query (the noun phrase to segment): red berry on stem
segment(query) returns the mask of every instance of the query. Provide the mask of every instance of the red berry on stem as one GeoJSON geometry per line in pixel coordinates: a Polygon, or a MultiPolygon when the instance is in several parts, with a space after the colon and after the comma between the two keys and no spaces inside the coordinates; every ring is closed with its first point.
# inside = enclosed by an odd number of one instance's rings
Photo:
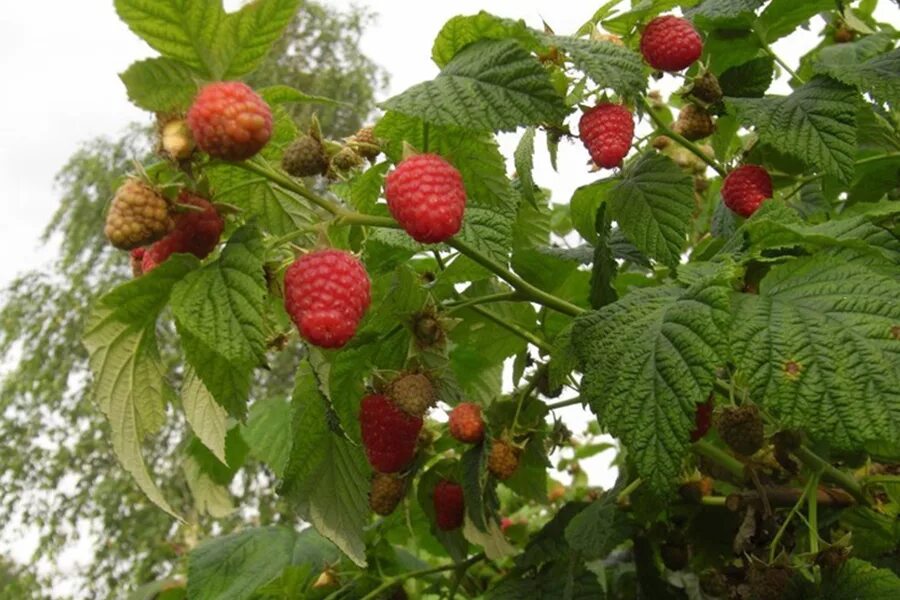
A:
{"type": "Polygon", "coordinates": [[[465,514],[464,496],[462,487],[456,483],[442,479],[435,487],[432,497],[438,528],[444,531],[454,530],[462,526],[465,514]]]}
{"type": "Polygon", "coordinates": [[[612,168],[620,165],[623,159],[630,149],[634,132],[634,122],[631,112],[621,105],[609,103],[601,103],[585,112],[582,116],[579,123],[579,134],[580,138],[589,152],[594,163],[603,168],[612,168]]]}
{"type": "Polygon", "coordinates": [[[202,88],[187,113],[187,122],[197,146],[211,156],[234,161],[247,159],[259,152],[268,142],[272,133],[272,117],[271,110],[267,103],[247,85],[240,82],[233,81],[212,83],[202,88]]]}
{"type": "Polygon", "coordinates": [[[744,217],[750,217],[765,199],[772,197],[773,193],[771,178],[765,169],[756,165],[743,165],[730,172],[725,179],[721,191],[725,205],[734,212],[744,217]]]}
{"type": "Polygon", "coordinates": [[[449,429],[452,436],[461,442],[474,444],[478,443],[483,439],[484,431],[484,423],[481,413],[481,407],[475,403],[463,402],[458,405],[450,412],[449,419],[449,429]]]}
{"type": "Polygon", "coordinates": [[[286,310],[299,330],[303,338],[315,345],[326,348],[338,348],[347,343],[353,336],[370,303],[370,280],[362,263],[351,254],[343,250],[327,249],[309,253],[299,258],[290,265],[285,273],[284,298],[286,310]]]}
{"type": "Polygon", "coordinates": [[[390,212],[411,237],[420,243],[434,243],[443,242],[457,233],[461,227],[466,201],[466,192],[459,171],[437,154],[421,154],[406,158],[387,176],[385,184],[385,195],[390,212]]]}
{"type": "Polygon", "coordinates": [[[714,405],[712,395],[703,403],[696,406],[695,413],[695,429],[691,432],[690,437],[692,443],[697,441],[706,435],[712,424],[712,417],[714,405]]]}
{"type": "Polygon", "coordinates": [[[656,69],[672,72],[679,71],[688,67],[696,61],[701,55],[703,46],[702,39],[690,22],[682,18],[670,15],[666,15],[655,18],[647,24],[642,34],[640,42],[640,50],[646,62],[656,69]]]}
{"type": "Polygon", "coordinates": [[[421,418],[411,416],[397,407],[384,395],[374,394],[363,398],[360,413],[361,435],[367,458],[374,469],[382,473],[398,472],[409,466],[414,457],[417,441],[423,422],[421,418]]]}
{"type": "Polygon", "coordinates": [[[143,273],[150,271],[175,253],[190,253],[201,259],[205,258],[215,249],[224,228],[224,222],[212,204],[207,200],[183,190],[177,200],[178,204],[194,206],[203,210],[190,210],[178,213],[173,230],[168,234],[148,247],[142,256],[141,269],[143,273]]]}

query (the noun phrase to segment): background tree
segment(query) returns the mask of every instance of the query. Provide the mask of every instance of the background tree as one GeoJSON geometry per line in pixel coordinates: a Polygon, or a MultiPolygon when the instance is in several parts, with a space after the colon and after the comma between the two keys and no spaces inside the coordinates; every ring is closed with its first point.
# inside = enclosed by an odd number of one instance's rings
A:
{"type": "MultiPolygon", "coordinates": [[[[154,147],[154,128],[135,123],[118,140],[99,138],[86,143],[59,172],[60,205],[44,232],[42,242],[59,245],[59,259],[49,268],[22,274],[3,291],[0,315],[0,354],[9,358],[0,393],[0,483],[0,519],[5,540],[15,540],[23,533],[14,524],[37,527],[41,539],[34,559],[53,559],[81,535],[78,528],[88,527],[95,537],[94,556],[83,574],[84,594],[104,598],[111,590],[130,587],[171,571],[169,563],[214,525],[227,532],[245,521],[248,511],[217,518],[196,511],[183,475],[179,449],[190,444],[177,420],[169,422],[158,443],[147,447],[147,458],[166,493],[184,513],[198,516],[195,525],[173,528],[170,517],[155,509],[119,465],[110,447],[108,422],[98,410],[87,387],[86,354],[80,340],[90,308],[103,293],[131,276],[127,255],[111,248],[97,225],[123,176],[133,168],[133,161],[149,159],[154,147]]],[[[306,127],[314,110],[326,134],[335,138],[350,135],[364,123],[387,79],[385,73],[359,50],[359,38],[375,17],[361,7],[342,12],[308,1],[251,80],[254,86],[286,84],[310,94],[334,98],[340,105],[297,105],[291,109],[300,127],[306,127]]],[[[282,510],[261,467],[248,458],[234,489],[242,507],[248,507],[260,523],[275,521],[282,510]]],[[[291,389],[289,370],[274,368],[257,380],[257,393],[267,396],[291,389]]],[[[172,352],[163,345],[164,356],[172,352]]]]}

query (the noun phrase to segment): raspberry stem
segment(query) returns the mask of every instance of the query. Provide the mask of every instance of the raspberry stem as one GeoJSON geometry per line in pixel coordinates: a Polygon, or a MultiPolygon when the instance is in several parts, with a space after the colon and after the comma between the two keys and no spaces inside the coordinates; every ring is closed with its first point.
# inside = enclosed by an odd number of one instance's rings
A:
{"type": "Polygon", "coordinates": [[[726,173],[725,169],[707,155],[695,144],[669,128],[655,113],[645,98],[641,96],[639,101],[658,129],[662,134],[677,142],[706,163],[716,171],[720,176],[724,177],[726,173]]]}
{"type": "Polygon", "coordinates": [[[394,586],[406,580],[424,576],[471,566],[487,558],[484,553],[479,553],[459,563],[456,562],[431,568],[401,574],[393,577],[385,578],[381,584],[373,590],[361,598],[361,600],[373,600],[380,597],[382,593],[388,590],[394,586]]]}

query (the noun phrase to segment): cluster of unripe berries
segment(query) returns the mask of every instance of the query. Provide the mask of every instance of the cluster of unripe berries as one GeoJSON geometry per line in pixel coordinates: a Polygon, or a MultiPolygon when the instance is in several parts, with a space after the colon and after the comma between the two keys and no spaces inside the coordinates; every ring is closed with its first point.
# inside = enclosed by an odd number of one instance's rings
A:
{"type": "MultiPolygon", "coordinates": [[[[369,492],[370,508],[377,514],[385,516],[393,512],[405,495],[412,466],[421,440],[423,417],[436,400],[436,392],[428,375],[412,372],[399,375],[387,384],[382,392],[368,395],[362,399],[359,415],[362,440],[367,459],[374,471],[369,492]]],[[[446,531],[456,529],[463,524],[465,513],[464,493],[460,484],[450,479],[441,479],[432,491],[432,500],[437,528],[446,531]]],[[[485,441],[485,426],[479,405],[472,403],[460,403],[449,413],[448,427],[452,436],[463,443],[478,444],[485,441]]],[[[496,439],[491,441],[488,462],[488,470],[500,480],[508,479],[517,470],[521,450],[509,441],[496,439]]]]}

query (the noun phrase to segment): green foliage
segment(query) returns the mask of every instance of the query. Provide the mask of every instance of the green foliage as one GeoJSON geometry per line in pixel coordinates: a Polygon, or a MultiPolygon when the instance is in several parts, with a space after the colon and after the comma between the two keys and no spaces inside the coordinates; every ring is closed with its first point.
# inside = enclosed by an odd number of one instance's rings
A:
{"type": "MultiPolygon", "coordinates": [[[[177,163],[150,157],[146,135],[78,157],[62,181],[67,196],[49,231],[64,230],[59,285],[49,277],[18,280],[0,321],[0,348],[24,355],[3,386],[1,434],[30,452],[49,439],[33,469],[18,451],[2,450],[2,515],[39,524],[45,558],[62,530],[88,518],[110,542],[90,595],[110,597],[134,587],[145,598],[378,598],[402,592],[416,598],[700,598],[698,579],[727,572],[727,595],[742,596],[758,575],[789,566],[804,597],[872,598],[897,595],[896,461],[900,458],[900,354],[898,350],[898,135],[895,33],[872,17],[872,0],[853,7],[774,0],[642,1],[601,6],[573,37],[484,13],[449,20],[431,48],[441,73],[385,101],[374,134],[380,152],[351,169],[333,169],[323,178],[294,179],[278,169],[284,150],[303,131],[320,132],[309,111],[321,110],[326,150],[376,149],[353,136],[378,88],[379,72],[356,50],[368,13],[335,16],[314,4],[260,0],[228,15],[218,2],[118,0],[122,20],[162,55],[134,65],[121,76],[134,103],[153,111],[183,111],[198,84],[209,79],[245,77],[274,109],[273,138],[257,157],[242,163],[211,162],[201,153],[177,163]],[[125,264],[98,237],[106,204],[137,147],[155,181],[187,186],[213,200],[227,223],[221,246],[203,261],[181,254],[125,284],[125,264]],[[299,338],[282,305],[284,269],[301,251],[325,245],[354,252],[368,269],[372,300],[352,339],[343,348],[323,350],[299,338]],[[637,51],[643,25],[677,6],[704,36],[703,65],[718,77],[727,99],[709,107],[718,127],[707,148],[671,133],[672,111],[686,100],[650,95],[650,73],[637,51]],[[367,499],[372,476],[360,436],[359,401],[371,391],[394,393],[391,381],[406,370],[429,377],[439,403],[426,417],[413,462],[401,474],[405,495],[392,515],[373,517],[367,499]],[[545,135],[552,166],[584,107],[609,94],[637,111],[638,133],[622,168],[601,173],[561,202],[535,182],[538,132],[545,135]],[[387,173],[413,151],[438,153],[460,170],[467,198],[462,230],[439,245],[415,244],[393,220],[381,199],[387,173]],[[719,194],[726,174],[741,163],[759,164],[772,176],[774,192],[747,220],[731,213],[719,194]],[[796,73],[768,46],[822,11],[826,19],[823,42],[800,59],[796,73]],[[485,440],[465,446],[450,436],[439,412],[464,400],[483,406],[485,440]],[[432,494],[441,478],[463,486],[465,525],[450,532],[437,528],[432,494]],[[751,457],[736,453],[731,407],[758,406],[764,447],[751,457]],[[619,481],[611,491],[592,488],[584,461],[615,447],[619,481]],[[499,482],[488,466],[499,439],[520,448],[515,473],[499,482]],[[45,494],[71,476],[76,480],[73,500],[30,504],[28,484],[45,494]],[[560,410],[586,404],[598,421],[574,433],[560,410]],[[791,76],[789,95],[767,96],[777,65],[791,76]],[[66,425],[39,427],[56,402],[66,425]],[[82,369],[87,364],[98,411],[89,403],[82,369]],[[858,41],[840,44],[834,31],[852,27],[858,41]],[[106,456],[107,438],[129,479],[106,456]],[[622,36],[622,45],[603,40],[606,31],[622,36]]],[[[685,95],[698,68],[683,73],[685,95]]]]}
{"type": "Polygon", "coordinates": [[[548,75],[537,60],[513,40],[486,40],[471,44],[455,55],[434,80],[419,84],[383,102],[384,108],[420,118],[429,123],[462,127],[475,130],[511,130],[520,125],[528,125],[561,119],[566,111],[562,98],[554,88],[548,75]]]}

